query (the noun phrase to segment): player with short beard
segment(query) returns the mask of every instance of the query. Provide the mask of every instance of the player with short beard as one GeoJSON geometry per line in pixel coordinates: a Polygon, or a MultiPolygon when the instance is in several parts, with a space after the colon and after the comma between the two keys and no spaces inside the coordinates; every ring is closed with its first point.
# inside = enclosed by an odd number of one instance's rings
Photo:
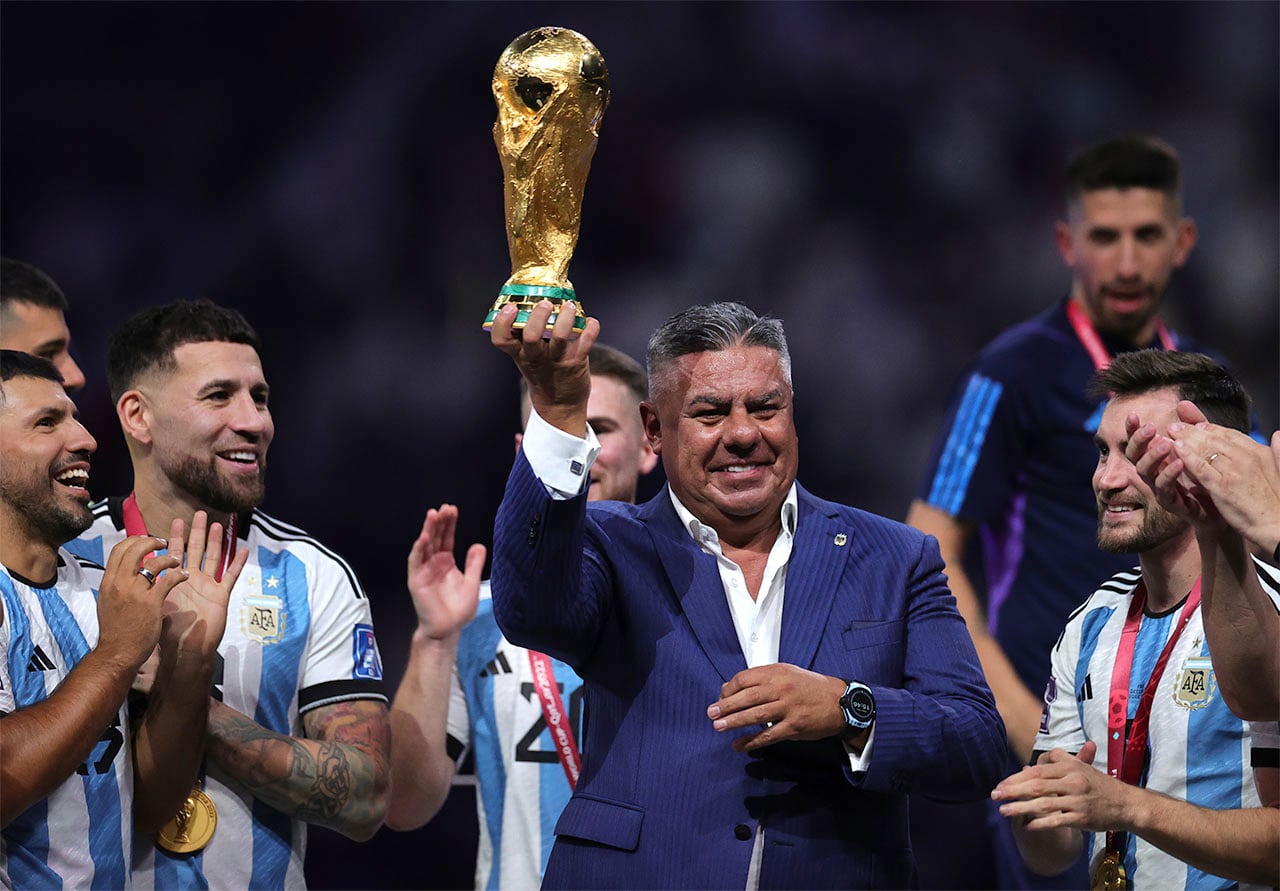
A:
{"type": "MultiPolygon", "coordinates": [[[[1228,555],[1210,550],[1206,557],[1193,524],[1161,506],[1125,448],[1144,423],[1163,433],[1179,421],[1178,403],[1189,400],[1211,421],[1243,432],[1249,428],[1249,400],[1242,387],[1220,364],[1201,354],[1147,350],[1122,354],[1094,378],[1090,393],[1107,400],[1094,440],[1099,454],[1092,481],[1098,507],[1098,542],[1105,550],[1139,553],[1140,568],[1112,576],[1072,614],[1052,651],[1050,675],[1032,765],[1001,782],[991,795],[1011,822],[1023,858],[1032,871],[1047,876],[1061,874],[1086,847],[1093,877],[1090,887],[1172,888],[1271,887],[1280,881],[1280,771],[1275,768],[1277,723],[1256,721],[1250,729],[1229,708],[1218,688],[1209,617],[1213,599],[1243,599],[1220,577],[1215,592],[1202,583],[1228,555]]],[[[1280,606],[1280,576],[1259,561],[1250,561],[1237,542],[1238,554],[1274,609],[1280,606]]]]}
{"type": "MultiPolygon", "coordinates": [[[[0,824],[0,887],[129,887],[132,832],[152,832],[179,810],[198,768],[207,712],[206,698],[226,617],[227,599],[246,555],[231,561],[221,583],[200,569],[206,542],[206,515],[197,513],[191,526],[188,570],[181,569],[184,546],[182,521],[168,527],[169,541],[141,535],[118,543],[104,566],[78,559],[60,546],[90,525],[88,479],[95,440],[76,419],[74,407],[52,362],[20,351],[0,350],[0,626],[0,824]],[[133,713],[125,698],[140,664],[158,647],[154,705],[144,716],[133,713]],[[150,555],[169,543],[169,555],[150,555]]],[[[210,561],[221,560],[221,527],[208,527],[210,561]]]]}
{"type": "Polygon", "coordinates": [[[88,468],[95,445],[70,451],[50,469],[17,461],[9,454],[0,464],[0,491],[12,510],[23,518],[26,527],[32,538],[59,545],[76,537],[91,525],[93,516],[86,502],[78,500],[68,501],[57,496],[65,486],[60,480],[63,474],[81,467],[88,468]]]}
{"type": "Polygon", "coordinates": [[[369,839],[381,824],[387,807],[389,742],[387,707],[368,600],[347,562],[307,534],[256,509],[263,497],[266,457],[275,431],[256,333],[239,312],[205,301],[173,303],[143,311],[113,331],[108,344],[108,379],[134,467],[134,492],[95,505],[95,524],[73,547],[90,558],[132,529],[152,529],[204,509],[230,529],[226,549],[249,551],[249,565],[232,595],[209,714],[208,754],[202,788],[219,814],[216,826],[197,854],[144,843],[135,852],[134,874],[155,887],[301,887],[304,883],[306,823],[318,823],[358,840],[369,839]]]}
{"type": "Polygon", "coordinates": [[[1103,500],[1103,494],[1099,493],[1097,542],[1100,549],[1106,553],[1120,554],[1145,553],[1176,537],[1188,528],[1189,523],[1161,506],[1153,495],[1117,492],[1115,505],[1103,500]],[[1107,522],[1109,511],[1118,510],[1121,504],[1125,509],[1142,511],[1142,519],[1138,528],[1117,528],[1107,522]],[[1130,502],[1124,502],[1121,497],[1126,494],[1130,502]]]}

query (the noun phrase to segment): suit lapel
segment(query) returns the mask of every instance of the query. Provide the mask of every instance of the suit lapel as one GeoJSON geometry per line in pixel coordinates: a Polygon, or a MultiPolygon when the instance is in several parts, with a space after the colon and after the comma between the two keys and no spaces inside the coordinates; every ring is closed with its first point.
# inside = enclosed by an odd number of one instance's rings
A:
{"type": "Polygon", "coordinates": [[[736,632],[715,558],[701,549],[682,525],[671,503],[666,487],[640,509],[640,517],[645,522],[674,593],[698,643],[725,682],[747,667],[736,632]]]}
{"type": "Polygon", "coordinates": [[[808,668],[812,663],[835,601],[834,592],[851,552],[852,530],[802,488],[798,488],[799,507],[795,540],[787,571],[779,654],[779,661],[808,668]]]}

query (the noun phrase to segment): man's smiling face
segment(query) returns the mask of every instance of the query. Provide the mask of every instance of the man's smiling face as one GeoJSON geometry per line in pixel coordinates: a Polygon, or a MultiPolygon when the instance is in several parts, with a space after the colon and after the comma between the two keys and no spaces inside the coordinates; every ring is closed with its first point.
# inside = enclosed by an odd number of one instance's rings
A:
{"type": "Polygon", "coordinates": [[[1137,413],[1142,423],[1153,423],[1159,432],[1166,433],[1170,423],[1177,421],[1176,407],[1179,400],[1178,393],[1171,387],[1150,392],[1112,399],[1105,408],[1095,437],[1099,458],[1092,480],[1097,501],[1098,519],[1097,541],[1100,548],[1108,553],[1140,553],[1156,547],[1187,531],[1189,523],[1160,506],[1153,492],[1140,478],[1134,464],[1125,457],[1126,431],[1125,422],[1128,414],[1137,413]]]}
{"type": "Polygon", "coordinates": [[[655,372],[651,385],[652,401],[644,404],[645,431],[661,460],[676,497],[700,520],[716,529],[723,536],[774,526],[779,520],[781,507],[797,475],[798,441],[792,412],[793,395],[780,354],[766,346],[737,346],[682,356],[655,372]]]}

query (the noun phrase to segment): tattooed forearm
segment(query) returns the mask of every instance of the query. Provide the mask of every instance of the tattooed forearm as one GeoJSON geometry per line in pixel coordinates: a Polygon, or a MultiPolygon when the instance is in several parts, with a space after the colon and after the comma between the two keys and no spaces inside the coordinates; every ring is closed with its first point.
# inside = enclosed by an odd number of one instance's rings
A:
{"type": "Polygon", "coordinates": [[[310,822],[322,822],[336,818],[348,800],[351,787],[351,769],[341,745],[333,743],[323,743],[320,748],[314,780],[311,785],[311,794],[298,815],[310,822]]]}
{"type": "Polygon", "coordinates": [[[307,721],[307,732],[320,738],[301,739],[272,732],[230,708],[217,704],[211,709],[209,723],[209,771],[224,782],[244,788],[260,800],[293,817],[334,829],[357,839],[369,838],[379,827],[385,814],[388,788],[386,709],[380,702],[356,702],[342,712],[336,724],[343,732],[325,732],[324,721],[307,721]],[[359,731],[351,730],[356,724],[372,725],[359,731]]]}

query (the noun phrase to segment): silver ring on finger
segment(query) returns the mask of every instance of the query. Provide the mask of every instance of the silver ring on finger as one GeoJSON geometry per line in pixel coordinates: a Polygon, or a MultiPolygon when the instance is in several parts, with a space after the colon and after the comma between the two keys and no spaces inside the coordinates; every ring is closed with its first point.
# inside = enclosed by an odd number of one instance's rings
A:
{"type": "Polygon", "coordinates": [[[148,581],[149,585],[154,585],[157,579],[156,574],[144,566],[138,568],[137,574],[143,577],[148,581]]]}

